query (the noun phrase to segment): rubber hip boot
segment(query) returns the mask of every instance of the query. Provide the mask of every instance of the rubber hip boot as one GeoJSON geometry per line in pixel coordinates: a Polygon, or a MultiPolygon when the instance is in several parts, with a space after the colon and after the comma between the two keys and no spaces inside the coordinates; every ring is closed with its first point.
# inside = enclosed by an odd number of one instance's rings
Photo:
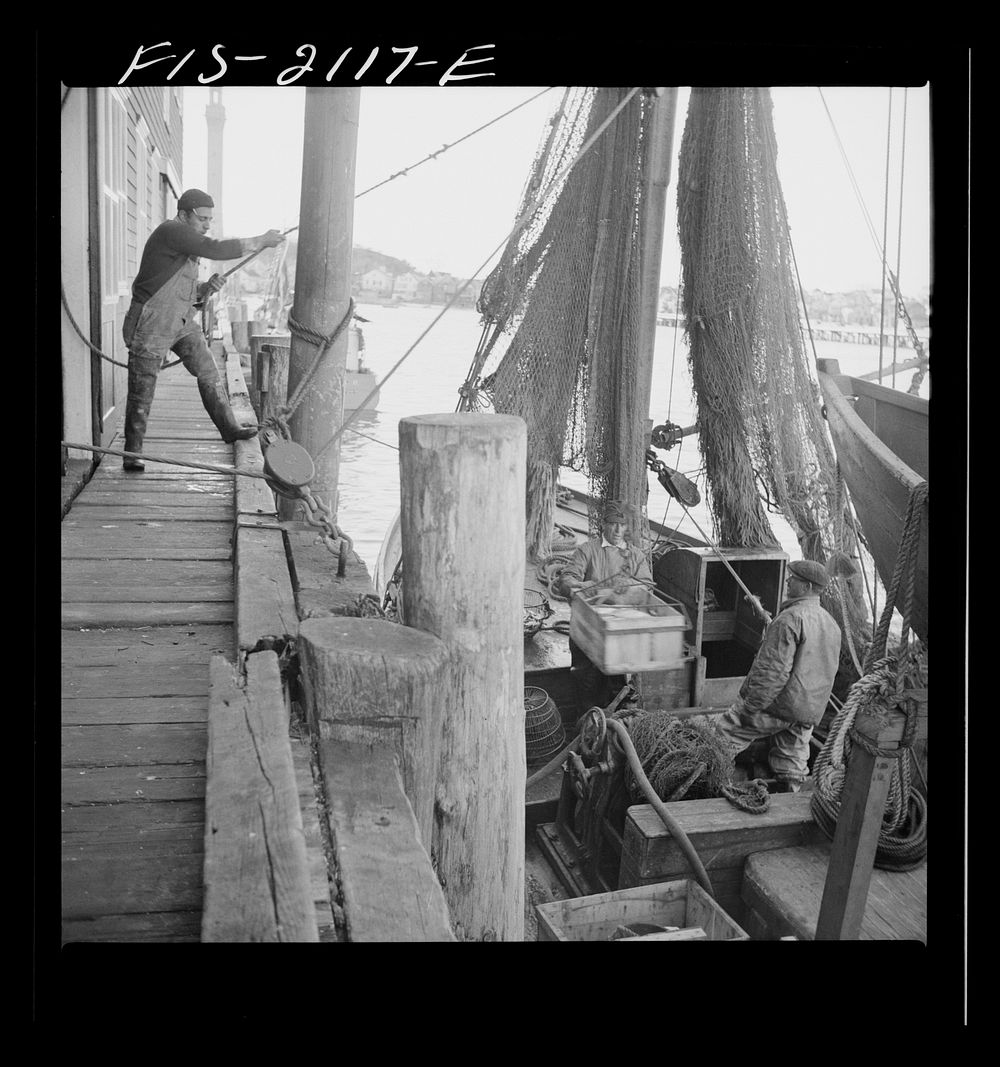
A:
{"type": "Polygon", "coordinates": [[[223,385],[219,378],[209,381],[198,379],[199,391],[205,408],[219,432],[224,442],[229,443],[254,437],[258,431],[256,426],[242,426],[235,418],[223,385]]]}
{"type": "MultiPolygon", "coordinates": [[[[141,453],[149,414],[156,386],[156,375],[140,371],[130,364],[128,377],[129,383],[124,422],[125,452],[141,453]]],[[[145,464],[141,459],[126,457],[123,461],[123,469],[134,471],[145,471],[145,464]]]]}

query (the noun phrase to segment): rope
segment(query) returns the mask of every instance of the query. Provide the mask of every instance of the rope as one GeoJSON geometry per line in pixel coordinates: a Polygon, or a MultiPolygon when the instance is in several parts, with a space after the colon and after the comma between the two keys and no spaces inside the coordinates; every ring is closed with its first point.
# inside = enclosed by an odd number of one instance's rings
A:
{"type": "Polygon", "coordinates": [[[324,357],[350,322],[355,310],[355,302],[352,296],[349,302],[348,308],[340,323],[328,337],[298,322],[289,312],[288,319],[288,328],[293,335],[317,346],[318,351],[306,373],[298,384],[294,393],[281,410],[281,418],[288,420],[302,402],[324,357]]]}
{"type": "Polygon", "coordinates": [[[758,615],[768,624],[772,621],[770,614],[763,607],[757,595],[752,593],[725,557],[721,550],[703,530],[691,514],[687,507],[682,504],[682,508],[708,544],[717,554],[739,586],[743,589],[747,599],[758,615]]]}
{"type": "Polygon", "coordinates": [[[60,446],[71,449],[79,449],[98,453],[127,458],[137,458],[147,461],[163,463],[218,473],[259,479],[267,481],[269,477],[262,472],[237,468],[179,460],[167,457],[155,456],[145,453],[139,453],[117,450],[78,443],[62,441],[60,446]]]}
{"type": "Polygon", "coordinates": [[[404,176],[424,163],[437,158],[445,152],[504,118],[520,109],[551,90],[550,86],[481,126],[449,144],[445,144],[439,149],[416,163],[404,168],[357,194],[356,199],[400,177],[404,176]]]}
{"type": "Polygon", "coordinates": [[[926,856],[926,801],[911,783],[912,745],[918,722],[919,705],[926,699],[926,667],[924,646],[912,647],[908,642],[916,568],[916,554],[928,484],[922,481],[911,490],[900,546],[882,617],[866,658],[863,676],[853,687],[834,721],[812,771],[817,785],[810,804],[817,824],[831,839],[836,826],[850,750],[848,742],[858,745],[874,757],[894,760],[874,865],[889,870],[908,870],[920,865],[926,856]],[[872,710],[876,715],[894,707],[903,711],[906,717],[903,737],[896,748],[882,749],[853,727],[859,710],[872,710]],[[886,655],[889,627],[900,593],[903,631],[897,654],[886,655]]]}
{"type": "Polygon", "coordinates": [[[669,812],[664,803],[656,793],[645,774],[627,729],[624,724],[610,717],[607,721],[607,726],[612,730],[625,754],[633,774],[646,799],[656,811],[664,825],[681,849],[694,871],[698,882],[707,893],[714,898],[715,893],[704,865],[686,834],[669,812]]]}
{"type": "MultiPolygon", "coordinates": [[[[879,259],[884,263],[884,255],[857,181],[821,88],[817,88],[851,184],[879,259]]],[[[921,359],[927,358],[905,306],[898,284],[898,278],[889,270],[888,278],[915,351],[921,359]]],[[[915,390],[912,383],[909,391],[915,395],[927,369],[922,367],[913,379],[918,383],[915,390]]]]}
{"type": "Polygon", "coordinates": [[[96,354],[107,361],[117,366],[127,369],[129,364],[118,361],[107,355],[96,346],[89,341],[80,328],[72,314],[66,297],[64,285],[61,278],[61,292],[62,304],[72,326],[80,339],[96,354]]]}
{"type": "Polygon", "coordinates": [[[883,230],[881,247],[882,287],[880,305],[879,356],[878,368],[881,377],[883,363],[885,298],[885,293],[887,266],[887,239],[889,196],[889,176],[890,153],[892,133],[892,86],[889,87],[886,149],[885,182],[883,230]]]}

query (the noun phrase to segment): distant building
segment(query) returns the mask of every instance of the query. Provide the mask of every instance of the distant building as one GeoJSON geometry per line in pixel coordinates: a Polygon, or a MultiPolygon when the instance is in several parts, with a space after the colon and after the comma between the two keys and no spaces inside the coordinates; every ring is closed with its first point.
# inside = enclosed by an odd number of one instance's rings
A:
{"type": "Polygon", "coordinates": [[[482,279],[474,279],[467,283],[463,282],[459,282],[459,287],[465,283],[466,286],[457,297],[456,306],[465,307],[473,307],[476,305],[484,283],[482,279]]]}
{"type": "Polygon", "coordinates": [[[402,300],[414,302],[427,303],[431,301],[431,285],[427,278],[414,272],[408,272],[395,278],[392,294],[402,300]]]}
{"type": "Polygon", "coordinates": [[[431,290],[430,301],[434,303],[447,303],[454,297],[460,283],[452,275],[445,273],[431,272],[427,277],[431,290]]]}
{"type": "MultiPolygon", "coordinates": [[[[170,86],[63,88],[64,102],[61,112],[60,252],[66,301],[73,319],[90,343],[121,364],[128,361],[120,327],[131,300],[131,287],[146,240],[156,226],[175,215],[181,184],[183,131],[182,88],[170,86]],[[92,238],[90,228],[92,208],[97,216],[92,238]]],[[[127,392],[127,370],[92,354],[64,313],[62,317],[62,440],[107,446],[122,420],[127,392]]],[[[63,455],[64,474],[67,460],[92,459],[92,453],[77,450],[63,455]]]]}
{"type": "Polygon", "coordinates": [[[360,291],[362,296],[367,295],[386,297],[392,294],[394,285],[393,275],[384,269],[376,267],[363,274],[360,280],[360,291]]]}

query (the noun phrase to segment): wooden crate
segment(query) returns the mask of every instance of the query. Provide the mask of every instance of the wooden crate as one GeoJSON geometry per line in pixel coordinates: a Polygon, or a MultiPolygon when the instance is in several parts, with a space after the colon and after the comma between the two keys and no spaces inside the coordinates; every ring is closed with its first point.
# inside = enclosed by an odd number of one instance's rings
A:
{"type": "Polygon", "coordinates": [[[684,637],[689,623],[682,611],[656,596],[643,586],[634,586],[620,594],[613,594],[605,602],[610,590],[598,589],[587,590],[573,598],[570,623],[570,637],[602,672],[609,675],[657,670],[681,665],[684,658],[684,637]]]}
{"type": "MultiPolygon", "coordinates": [[[[608,941],[621,926],[637,923],[679,928],[674,932],[685,936],[671,939],[700,939],[692,930],[699,927],[707,940],[749,940],[748,934],[695,882],[686,879],[589,896],[559,900],[536,906],[537,922],[537,941],[608,941]]],[[[643,935],[646,939],[656,935],[643,935]]]]}
{"type": "MultiPolygon", "coordinates": [[[[751,853],[808,844],[823,838],[811,815],[809,793],[772,794],[767,812],[755,814],[742,811],[724,799],[678,801],[666,806],[692,844],[706,868],[719,904],[739,922],[744,918],[744,903],[741,897],[744,863],[751,853]]],[[[624,827],[619,883],[620,887],[632,887],[695,876],[694,872],[681,849],[651,805],[635,805],[628,809],[624,827]]]]}

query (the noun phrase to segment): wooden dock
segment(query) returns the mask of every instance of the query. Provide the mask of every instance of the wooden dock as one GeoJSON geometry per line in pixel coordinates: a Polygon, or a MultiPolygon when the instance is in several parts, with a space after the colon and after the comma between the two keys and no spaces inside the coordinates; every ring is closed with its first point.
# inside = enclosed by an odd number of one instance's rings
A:
{"type": "MultiPolygon", "coordinates": [[[[72,504],[62,523],[62,941],[199,941],[202,918],[206,748],[210,658],[216,652],[234,658],[234,594],[231,552],[235,482],[232,476],[149,462],[145,473],[123,472],[119,458],[106,456],[72,504]]],[[[234,446],[223,444],[202,406],[195,380],[179,366],[160,375],[144,451],[194,462],[232,464],[234,446]]],[[[109,447],[123,448],[121,434],[109,447]]]]}

